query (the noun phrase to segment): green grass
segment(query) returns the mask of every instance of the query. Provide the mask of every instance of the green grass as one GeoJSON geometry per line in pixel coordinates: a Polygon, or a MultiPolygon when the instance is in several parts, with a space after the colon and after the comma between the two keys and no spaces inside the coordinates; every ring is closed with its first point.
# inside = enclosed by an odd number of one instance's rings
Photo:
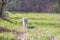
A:
{"type": "MultiPolygon", "coordinates": [[[[60,14],[56,14],[42,13],[38,14],[40,13],[26,13],[20,12],[22,13],[16,12],[8,12],[9,18],[9,20],[12,22],[9,22],[5,20],[0,19],[0,25],[7,28],[12,29],[18,30],[23,26],[22,23],[22,18],[27,17],[29,22],[29,27],[36,27],[33,29],[27,29],[29,30],[29,34],[30,40],[48,40],[49,36],[53,36],[52,35],[57,37],[58,39],[59,40],[60,40],[60,14]],[[31,37],[32,37],[32,38],[31,39],[31,37]]],[[[6,34],[8,33],[0,33],[0,40],[4,40],[2,39],[7,40],[15,40],[14,35],[11,33],[6,34]],[[3,34],[7,35],[6,39],[5,36],[3,38],[3,34]]]]}

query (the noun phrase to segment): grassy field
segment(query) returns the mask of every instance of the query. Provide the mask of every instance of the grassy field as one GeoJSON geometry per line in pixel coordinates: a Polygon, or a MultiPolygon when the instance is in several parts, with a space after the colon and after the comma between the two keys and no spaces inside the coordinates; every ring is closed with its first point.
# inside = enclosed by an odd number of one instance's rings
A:
{"type": "MultiPolygon", "coordinates": [[[[28,38],[30,38],[29,40],[50,40],[50,37],[52,37],[53,36],[57,38],[57,40],[60,40],[60,14],[49,14],[49,13],[40,13],[40,14],[39,13],[19,13],[19,12],[8,12],[9,18],[10,21],[2,20],[2,19],[0,19],[0,25],[9,29],[15,29],[15,30],[19,30],[20,28],[22,28],[23,25],[22,25],[22,18],[27,17],[29,19],[29,27],[34,27],[34,29],[28,29],[29,30],[29,37],[28,38]],[[10,21],[12,21],[10,22],[10,21]],[[17,13],[17,14],[16,14],[17,13]]],[[[11,33],[0,33],[0,40],[17,40],[15,39],[14,34],[11,33]]]]}

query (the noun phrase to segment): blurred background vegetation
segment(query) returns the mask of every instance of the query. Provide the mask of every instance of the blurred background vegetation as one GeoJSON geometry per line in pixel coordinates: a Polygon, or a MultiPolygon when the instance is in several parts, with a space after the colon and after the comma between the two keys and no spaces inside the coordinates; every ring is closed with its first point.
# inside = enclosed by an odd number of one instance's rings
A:
{"type": "MultiPolygon", "coordinates": [[[[0,0],[0,26],[6,28],[10,30],[20,30],[18,29],[22,28],[23,24],[22,26],[22,18],[27,17],[29,22],[29,24],[28,28],[32,27],[34,29],[28,29],[29,33],[28,37],[29,39],[30,40],[49,40],[49,37],[53,37],[51,36],[57,37],[57,40],[60,40],[60,0],[0,0]]],[[[7,32],[5,33],[1,33],[0,31],[0,40],[17,40],[17,34],[15,38],[15,34],[7,32]]]]}
{"type": "Polygon", "coordinates": [[[15,11],[16,13],[16,11],[21,12],[42,12],[55,13],[59,13],[60,11],[60,0],[10,0],[12,1],[8,3],[6,9],[7,10],[11,11],[15,11]]]}

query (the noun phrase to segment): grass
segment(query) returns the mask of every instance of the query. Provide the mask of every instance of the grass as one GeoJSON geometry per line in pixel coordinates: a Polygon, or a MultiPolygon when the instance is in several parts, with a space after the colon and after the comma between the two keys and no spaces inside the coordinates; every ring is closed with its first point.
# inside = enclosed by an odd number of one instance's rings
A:
{"type": "MultiPolygon", "coordinates": [[[[13,22],[10,22],[0,19],[0,24],[2,26],[11,29],[19,30],[22,27],[22,18],[27,17],[29,21],[29,27],[34,27],[34,29],[28,29],[29,30],[29,38],[30,38],[30,40],[49,40],[49,38],[50,36],[56,36],[58,40],[60,40],[60,14],[49,14],[49,13],[41,13],[39,14],[39,13],[22,13],[23,12],[19,13],[19,12],[8,12],[9,20],[13,22]]],[[[11,33],[0,33],[0,40],[15,40],[14,34],[11,33]],[[5,36],[4,35],[5,35],[5,36]],[[7,36],[6,35],[7,35],[7,36]],[[4,37],[3,37],[4,36],[4,37]],[[6,36],[6,37],[5,36],[6,36]]]]}

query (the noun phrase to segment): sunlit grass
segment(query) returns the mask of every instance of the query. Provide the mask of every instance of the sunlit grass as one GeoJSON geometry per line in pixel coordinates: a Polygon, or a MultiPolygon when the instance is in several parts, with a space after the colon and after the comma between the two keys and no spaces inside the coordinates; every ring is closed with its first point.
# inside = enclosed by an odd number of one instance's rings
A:
{"type": "MultiPolygon", "coordinates": [[[[31,37],[31,36],[33,37],[29,39],[32,40],[48,40],[48,37],[52,35],[56,35],[58,38],[58,40],[60,40],[60,14],[56,14],[42,13],[26,13],[20,12],[22,13],[18,12],[7,12],[9,16],[9,20],[13,22],[9,22],[5,20],[0,19],[0,25],[9,29],[13,29],[18,30],[23,26],[22,23],[22,18],[27,17],[29,22],[29,27],[33,27],[32,26],[36,28],[32,29],[28,29],[29,31],[29,37],[31,37]]],[[[12,34],[8,33],[8,36],[5,32],[4,34],[6,34],[8,38],[4,38],[2,33],[0,33],[0,39],[11,40],[15,40],[14,37],[15,36],[11,33],[12,34]]]]}

